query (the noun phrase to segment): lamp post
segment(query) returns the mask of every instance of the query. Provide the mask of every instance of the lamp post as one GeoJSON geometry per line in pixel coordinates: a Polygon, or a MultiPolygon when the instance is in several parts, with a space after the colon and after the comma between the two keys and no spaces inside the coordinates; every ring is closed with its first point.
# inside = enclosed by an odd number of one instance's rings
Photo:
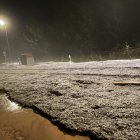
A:
{"type": "MultiPolygon", "coordinates": [[[[6,38],[7,45],[8,49],[8,57],[9,59],[8,59],[10,63],[10,46],[8,35],[6,24],[4,21],[5,20],[0,19],[0,26],[3,27],[4,27],[6,38]]],[[[5,51],[5,53],[6,53],[6,52],[5,51]]]]}

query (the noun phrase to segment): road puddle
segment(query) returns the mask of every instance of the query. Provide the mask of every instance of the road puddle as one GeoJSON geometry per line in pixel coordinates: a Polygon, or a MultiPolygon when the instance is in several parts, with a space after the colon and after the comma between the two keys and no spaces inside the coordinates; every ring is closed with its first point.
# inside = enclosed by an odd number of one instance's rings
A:
{"type": "Polygon", "coordinates": [[[24,109],[19,106],[15,103],[10,101],[5,95],[0,95],[0,140],[90,140],[90,138],[81,136],[73,136],[66,134],[58,129],[58,127],[54,125],[48,120],[35,113],[34,113],[32,109],[24,109]]]}

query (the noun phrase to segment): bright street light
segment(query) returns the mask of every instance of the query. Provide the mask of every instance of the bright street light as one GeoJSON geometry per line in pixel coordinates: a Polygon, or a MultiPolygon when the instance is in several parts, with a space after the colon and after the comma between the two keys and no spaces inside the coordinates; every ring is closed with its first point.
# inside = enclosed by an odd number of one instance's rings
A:
{"type": "MultiPolygon", "coordinates": [[[[0,26],[4,27],[5,32],[6,36],[6,40],[8,48],[8,52],[9,62],[10,60],[10,45],[7,31],[6,24],[4,21],[5,20],[0,19],[0,26]]],[[[6,52],[5,51],[5,53],[6,53],[6,52]]]]}
{"type": "Polygon", "coordinates": [[[5,22],[2,20],[0,20],[0,25],[3,26],[5,25],[5,22]]]}

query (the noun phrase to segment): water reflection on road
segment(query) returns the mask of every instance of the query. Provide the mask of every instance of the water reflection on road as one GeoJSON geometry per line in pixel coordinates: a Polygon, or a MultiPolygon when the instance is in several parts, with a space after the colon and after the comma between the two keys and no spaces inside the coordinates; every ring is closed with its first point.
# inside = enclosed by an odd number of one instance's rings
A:
{"type": "Polygon", "coordinates": [[[36,114],[30,109],[24,109],[19,106],[15,103],[8,100],[6,96],[2,95],[0,95],[0,140],[91,140],[87,137],[77,136],[71,136],[67,134],[65,134],[61,131],[48,120],[36,114]]]}

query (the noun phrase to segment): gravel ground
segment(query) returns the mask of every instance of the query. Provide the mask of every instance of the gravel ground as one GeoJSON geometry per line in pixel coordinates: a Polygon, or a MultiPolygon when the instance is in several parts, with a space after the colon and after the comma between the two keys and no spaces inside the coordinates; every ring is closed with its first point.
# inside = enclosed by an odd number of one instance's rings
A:
{"type": "Polygon", "coordinates": [[[140,85],[131,85],[119,86],[113,84],[113,82],[140,82],[140,60],[121,60],[119,61],[108,61],[98,62],[78,63],[74,63],[70,65],[67,63],[40,63],[34,66],[21,66],[16,64],[6,65],[8,66],[2,65],[0,67],[0,94],[5,92],[13,99],[23,105],[37,109],[52,117],[52,122],[59,122],[67,128],[71,130],[82,132],[88,132],[94,134],[98,139],[119,140],[140,140],[140,85]]]}

